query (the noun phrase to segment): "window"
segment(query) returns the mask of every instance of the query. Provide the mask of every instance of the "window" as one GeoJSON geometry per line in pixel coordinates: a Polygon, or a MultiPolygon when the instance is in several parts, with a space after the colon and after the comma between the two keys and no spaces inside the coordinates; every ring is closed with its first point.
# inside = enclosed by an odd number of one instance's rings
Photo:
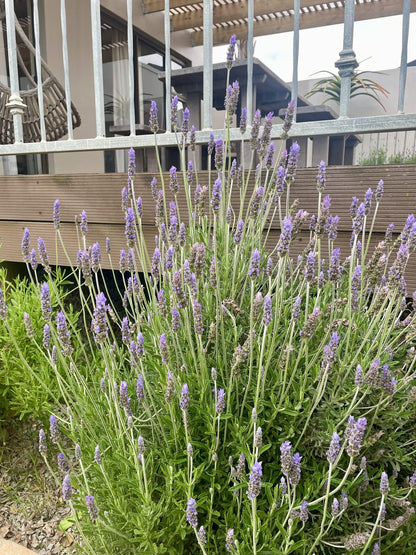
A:
{"type": "MultiPolygon", "coordinates": [[[[127,28],[126,22],[116,18],[103,9],[101,14],[102,34],[102,50],[105,110],[106,132],[107,136],[130,134],[130,117],[129,80],[127,28]]],[[[146,133],[149,120],[151,102],[155,101],[158,107],[159,125],[162,130],[166,126],[165,109],[165,83],[159,78],[165,69],[164,46],[136,29],[133,29],[134,88],[135,96],[134,101],[135,121],[138,132],[146,133]]],[[[110,151],[105,153],[105,172],[127,171],[127,155],[123,152],[110,151]]],[[[172,54],[172,69],[178,69],[189,65],[189,61],[177,54],[172,54]]],[[[148,158],[144,152],[138,158],[138,169],[145,171],[149,170],[148,158]]]]}

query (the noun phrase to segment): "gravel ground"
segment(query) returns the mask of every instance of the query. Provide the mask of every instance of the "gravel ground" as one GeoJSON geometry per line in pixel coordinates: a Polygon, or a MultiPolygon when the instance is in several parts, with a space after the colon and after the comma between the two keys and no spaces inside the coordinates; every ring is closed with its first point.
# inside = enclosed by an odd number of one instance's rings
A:
{"type": "Polygon", "coordinates": [[[0,447],[0,538],[9,539],[30,549],[41,555],[68,555],[76,552],[75,547],[76,537],[71,529],[64,532],[58,528],[61,521],[71,515],[70,511],[62,501],[60,491],[38,452],[38,432],[41,424],[31,421],[22,422],[12,419],[0,423],[1,442],[0,447]]]}

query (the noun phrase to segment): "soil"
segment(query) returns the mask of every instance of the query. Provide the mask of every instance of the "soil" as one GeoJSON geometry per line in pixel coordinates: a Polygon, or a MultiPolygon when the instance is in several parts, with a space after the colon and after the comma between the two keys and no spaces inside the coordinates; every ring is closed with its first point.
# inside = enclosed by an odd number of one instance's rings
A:
{"type": "Polygon", "coordinates": [[[0,538],[5,538],[33,550],[40,555],[68,555],[76,552],[76,534],[71,528],[65,531],[59,529],[60,522],[70,516],[70,511],[61,498],[61,491],[38,452],[38,436],[41,423],[32,421],[21,421],[11,419],[0,423],[0,538]]]}

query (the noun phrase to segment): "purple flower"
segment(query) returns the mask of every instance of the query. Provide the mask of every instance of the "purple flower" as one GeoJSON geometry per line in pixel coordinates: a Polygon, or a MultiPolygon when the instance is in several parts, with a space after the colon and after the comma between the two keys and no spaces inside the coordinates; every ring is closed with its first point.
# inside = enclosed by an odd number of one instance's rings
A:
{"type": "Polygon", "coordinates": [[[191,498],[189,498],[187,504],[186,518],[189,524],[194,528],[198,525],[198,512],[197,514],[195,499],[191,498]]]}
{"type": "Polygon", "coordinates": [[[260,110],[257,109],[254,116],[251,129],[250,139],[251,149],[253,150],[257,150],[259,142],[258,136],[260,127],[261,114],[260,110]]]}
{"type": "Polygon", "coordinates": [[[383,496],[386,496],[390,490],[389,483],[388,475],[384,472],[382,472],[380,482],[380,491],[383,496]]]}
{"type": "Polygon", "coordinates": [[[221,193],[222,183],[220,178],[217,178],[214,184],[212,191],[211,204],[214,211],[215,212],[219,211],[221,199],[222,198],[221,193]]]}
{"type": "Polygon", "coordinates": [[[262,480],[261,481],[262,475],[262,462],[255,462],[251,468],[251,471],[249,475],[248,491],[246,493],[248,499],[252,501],[258,496],[261,490],[262,480]]]}
{"type": "Polygon", "coordinates": [[[108,335],[107,313],[108,307],[106,297],[101,291],[96,298],[96,306],[93,312],[93,316],[91,326],[95,342],[98,344],[102,344],[106,339],[108,335]]]}
{"type": "Polygon", "coordinates": [[[270,170],[272,168],[273,164],[274,151],[275,151],[273,142],[272,141],[269,145],[266,155],[265,160],[265,164],[266,168],[270,170]]]}
{"type": "MultiPolygon", "coordinates": [[[[40,294],[41,307],[42,315],[43,319],[47,322],[51,319],[51,314],[52,310],[50,298],[49,288],[48,284],[45,282],[41,285],[40,294]]],[[[0,304],[5,302],[1,300],[0,304]]]]}
{"type": "Polygon", "coordinates": [[[324,372],[330,372],[336,359],[337,355],[337,349],[340,337],[337,332],[333,332],[330,340],[329,344],[324,346],[324,355],[322,361],[321,366],[324,372]]]}
{"type": "Polygon", "coordinates": [[[119,397],[120,401],[120,405],[124,408],[127,415],[131,415],[130,403],[130,399],[128,396],[128,387],[127,382],[123,381],[120,384],[119,397]]]}
{"type": "Polygon", "coordinates": [[[346,449],[349,456],[352,457],[358,455],[361,448],[364,435],[367,423],[366,418],[359,418],[356,422],[353,416],[350,416],[349,418],[347,427],[345,431],[345,436],[348,442],[346,449]]]}
{"type": "Polygon", "coordinates": [[[30,233],[28,228],[25,228],[22,240],[21,247],[23,257],[26,262],[28,262],[30,258],[29,250],[30,238],[30,233]]]}
{"type": "Polygon", "coordinates": [[[244,222],[243,220],[239,220],[237,223],[236,230],[234,234],[234,241],[237,245],[241,241],[244,227],[244,222]]]}
{"type": "Polygon", "coordinates": [[[161,334],[159,337],[159,346],[161,357],[163,363],[167,364],[169,360],[169,353],[168,346],[165,334],[161,334]]]}
{"type": "Polygon", "coordinates": [[[301,297],[297,297],[294,304],[292,311],[292,316],[295,320],[299,317],[300,313],[300,310],[302,299],[301,297]]]}
{"type": "Polygon", "coordinates": [[[125,213],[125,234],[127,241],[128,246],[133,247],[136,236],[135,229],[135,217],[133,209],[130,206],[125,213]]]}
{"type": "Polygon", "coordinates": [[[135,161],[135,152],[134,148],[131,148],[130,147],[129,152],[128,172],[129,177],[134,177],[135,173],[136,166],[135,161]]]}
{"type": "Polygon", "coordinates": [[[178,113],[178,98],[175,94],[171,102],[171,123],[174,131],[177,127],[178,121],[177,117],[178,113]]]}
{"type": "Polygon", "coordinates": [[[314,278],[315,274],[315,253],[312,251],[310,251],[307,256],[306,259],[306,263],[304,272],[304,276],[306,280],[310,282],[314,278]]]}
{"type": "Polygon", "coordinates": [[[60,435],[58,422],[57,418],[53,415],[51,415],[49,420],[50,426],[50,437],[52,442],[54,443],[58,443],[60,438],[60,435]]]}
{"type": "Polygon", "coordinates": [[[225,393],[224,389],[219,389],[221,390],[218,390],[216,407],[216,411],[218,415],[220,415],[224,412],[225,408],[225,393]]]}
{"type": "Polygon", "coordinates": [[[156,102],[152,99],[151,104],[149,122],[150,129],[155,133],[159,130],[158,117],[158,110],[156,102]]]}
{"type": "Polygon", "coordinates": [[[363,375],[362,368],[360,364],[357,364],[355,376],[355,380],[354,382],[357,387],[360,387],[363,383],[363,375]]]}
{"type": "Polygon", "coordinates": [[[234,533],[234,529],[228,529],[226,536],[225,543],[225,547],[228,552],[231,552],[233,548],[234,548],[236,544],[235,545],[234,533]]]}
{"type": "Polygon", "coordinates": [[[63,480],[62,495],[63,500],[66,501],[70,500],[72,496],[72,492],[73,490],[71,482],[70,477],[69,475],[66,475],[63,480]]]}
{"type": "Polygon", "coordinates": [[[179,402],[179,405],[182,410],[186,410],[189,406],[189,389],[187,384],[185,382],[182,387],[181,394],[179,402]]]}
{"type": "Polygon", "coordinates": [[[259,276],[259,272],[260,256],[258,249],[255,249],[252,254],[248,275],[250,277],[253,279],[259,276]]]}
{"type": "Polygon", "coordinates": [[[139,374],[137,381],[136,390],[137,401],[141,402],[143,401],[145,396],[144,393],[143,377],[142,374],[139,374]]]}
{"type": "Polygon", "coordinates": [[[67,325],[66,320],[64,313],[60,311],[56,316],[56,324],[58,337],[61,344],[62,350],[62,354],[65,356],[69,356],[72,352],[72,348],[70,342],[70,333],[67,325]]]}
{"type": "Polygon", "coordinates": [[[205,530],[203,526],[201,526],[198,531],[197,534],[198,539],[201,545],[205,545],[207,542],[207,538],[205,530]]]}
{"type": "Polygon", "coordinates": [[[26,330],[27,335],[29,338],[33,338],[34,336],[34,331],[30,316],[28,313],[24,312],[24,322],[26,330]]]}
{"type": "Polygon", "coordinates": [[[102,461],[101,456],[100,449],[99,445],[96,445],[94,453],[94,461],[98,464],[100,465],[102,461]]]}
{"type": "Polygon", "coordinates": [[[183,116],[181,130],[183,135],[183,139],[185,143],[186,141],[187,135],[189,131],[189,119],[190,115],[188,107],[184,107],[186,108],[183,111],[183,116]]]}
{"type": "Polygon", "coordinates": [[[241,112],[240,119],[240,130],[241,134],[244,134],[246,132],[247,122],[247,109],[245,108],[243,108],[241,112]]]}
{"type": "Polygon", "coordinates": [[[230,40],[227,52],[226,62],[226,66],[228,70],[231,69],[234,58],[236,45],[236,36],[237,35],[233,34],[230,39],[230,40]]]}
{"type": "Polygon", "coordinates": [[[291,467],[288,476],[291,484],[295,486],[299,484],[301,475],[301,463],[302,457],[298,454],[300,453],[295,453],[292,458],[291,467]]]}
{"type": "Polygon", "coordinates": [[[323,191],[326,185],[326,167],[325,163],[322,159],[318,167],[318,173],[316,177],[317,181],[317,190],[319,191],[323,191]]]}
{"type": "Polygon", "coordinates": [[[218,171],[222,170],[223,165],[224,161],[223,142],[222,139],[218,139],[215,143],[215,156],[214,158],[215,162],[215,166],[217,170],[218,171]]]}
{"type": "Polygon", "coordinates": [[[339,454],[340,450],[340,438],[338,434],[334,432],[332,436],[331,442],[328,450],[326,454],[328,462],[333,464],[337,458],[339,454]]]}
{"type": "Polygon", "coordinates": [[[261,201],[263,197],[264,193],[264,187],[261,187],[257,188],[254,194],[253,200],[250,206],[249,210],[249,214],[251,218],[255,218],[259,214],[261,201]]]}
{"type": "Polygon", "coordinates": [[[292,462],[291,448],[291,444],[289,441],[285,441],[280,447],[281,457],[281,470],[284,475],[288,477],[291,468],[292,462]]]}
{"type": "Polygon", "coordinates": [[[154,279],[158,279],[158,278],[160,274],[160,261],[161,255],[160,251],[158,247],[156,247],[153,254],[151,272],[154,279]]]}
{"type": "Polygon", "coordinates": [[[300,152],[300,148],[299,143],[295,142],[291,145],[289,152],[287,167],[287,177],[293,180],[294,178],[297,166],[297,162],[299,157],[300,152]]]}
{"type": "Polygon", "coordinates": [[[296,99],[292,99],[288,105],[285,115],[284,121],[282,125],[282,137],[281,137],[284,141],[288,136],[289,131],[292,125],[296,103],[296,99]]]}
{"type": "Polygon", "coordinates": [[[272,319],[272,302],[271,298],[269,294],[268,294],[264,297],[263,316],[263,322],[265,326],[269,325],[272,319]]]}
{"type": "Polygon", "coordinates": [[[365,201],[364,206],[365,210],[365,214],[366,216],[369,212],[371,207],[371,204],[373,193],[371,188],[370,188],[366,191],[365,196],[365,201]]]}
{"type": "Polygon", "coordinates": [[[98,517],[98,509],[95,503],[94,497],[91,495],[86,495],[85,500],[89,515],[92,521],[96,520],[98,517]]]}
{"type": "Polygon", "coordinates": [[[43,429],[42,428],[39,432],[39,453],[42,454],[46,453],[47,451],[46,437],[45,433],[43,429]]]}
{"type": "Polygon", "coordinates": [[[331,512],[332,516],[335,517],[339,514],[340,510],[339,502],[337,498],[334,498],[333,503],[332,501],[331,512]]]}
{"type": "Polygon", "coordinates": [[[196,334],[201,335],[203,334],[204,330],[202,319],[202,307],[200,303],[196,300],[194,300],[193,303],[193,311],[194,329],[196,334]]]}
{"type": "Polygon", "coordinates": [[[375,194],[376,201],[378,204],[381,200],[384,192],[384,184],[383,180],[380,180],[377,186],[375,194]]]}
{"type": "Polygon", "coordinates": [[[80,216],[80,229],[83,236],[85,236],[88,232],[88,224],[87,215],[85,211],[86,210],[83,210],[80,216]]]}
{"type": "Polygon", "coordinates": [[[190,135],[190,150],[194,152],[196,147],[196,129],[194,125],[191,126],[190,135]]]}
{"type": "Polygon", "coordinates": [[[258,449],[260,449],[262,445],[263,438],[262,431],[261,427],[258,427],[254,435],[254,447],[258,449]]]}
{"type": "Polygon", "coordinates": [[[40,261],[41,263],[44,267],[46,271],[50,271],[50,269],[48,255],[45,244],[44,240],[40,237],[38,239],[38,249],[40,261]]]}
{"type": "Polygon", "coordinates": [[[299,519],[304,523],[308,520],[309,516],[308,508],[308,504],[307,501],[303,501],[301,505],[299,515],[299,519]]]}
{"type": "Polygon", "coordinates": [[[143,460],[143,458],[145,451],[145,445],[144,440],[142,436],[139,436],[137,443],[138,445],[138,456],[139,460],[143,460]]]}
{"type": "Polygon", "coordinates": [[[292,222],[292,218],[289,214],[289,216],[284,218],[282,225],[282,229],[281,233],[276,249],[279,253],[283,254],[288,251],[292,237],[292,233],[293,227],[292,222]]]}
{"type": "Polygon", "coordinates": [[[174,380],[174,374],[169,371],[168,370],[167,377],[167,385],[165,391],[165,398],[166,402],[170,403],[173,399],[175,393],[174,380]]]}

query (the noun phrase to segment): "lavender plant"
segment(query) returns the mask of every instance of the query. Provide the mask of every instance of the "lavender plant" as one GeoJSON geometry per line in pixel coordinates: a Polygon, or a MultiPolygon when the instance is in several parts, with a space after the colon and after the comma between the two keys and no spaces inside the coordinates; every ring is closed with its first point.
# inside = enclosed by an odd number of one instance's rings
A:
{"type": "MultiPolygon", "coordinates": [[[[338,217],[330,214],[330,198],[325,196],[326,174],[323,162],[317,171],[317,213],[311,215],[291,204],[299,150],[297,143],[275,156],[270,140],[272,113],[261,126],[258,112],[249,131],[253,163],[246,168],[231,162],[229,126],[237,104],[238,85],[226,82],[226,128],[221,137],[210,139],[207,182],[198,174],[189,113],[185,108],[181,125],[178,121],[176,97],[172,103],[172,125],[177,135],[182,170],[173,169],[151,180],[154,207],[145,205],[135,189],[135,158],[131,150],[127,185],[121,194],[126,225],[126,248],[120,255],[122,314],[98,277],[102,265],[95,246],[88,247],[88,216],[83,212],[80,222],[80,249],[76,269],[89,341],[65,324],[65,306],[50,307],[49,292],[56,289],[50,275],[38,288],[44,323],[43,341],[31,337],[48,358],[61,394],[48,429],[40,431],[40,453],[57,479],[64,502],[71,506],[84,553],[298,553],[401,553],[416,546],[410,531],[416,487],[414,446],[416,313],[413,304],[405,313],[407,292],[404,276],[408,260],[416,245],[416,219],[411,215],[394,242],[390,234],[371,252],[370,241],[384,184],[351,205],[351,249],[343,254],[336,245],[338,217]],[[155,211],[156,241],[154,249],[143,241],[142,215],[147,211],[155,211]],[[294,240],[300,231],[309,229],[309,243],[296,258],[294,240]],[[81,371],[73,357],[79,349],[90,363],[81,371]]],[[[290,103],[282,132],[285,138],[289,135],[294,106],[290,103]]],[[[157,107],[153,103],[151,116],[157,159],[157,107]]],[[[232,65],[236,38],[232,38],[227,56],[228,72],[232,65]]],[[[7,326],[7,300],[0,296],[0,313],[7,326]]],[[[113,257],[107,241],[107,256],[113,257]]]]}

